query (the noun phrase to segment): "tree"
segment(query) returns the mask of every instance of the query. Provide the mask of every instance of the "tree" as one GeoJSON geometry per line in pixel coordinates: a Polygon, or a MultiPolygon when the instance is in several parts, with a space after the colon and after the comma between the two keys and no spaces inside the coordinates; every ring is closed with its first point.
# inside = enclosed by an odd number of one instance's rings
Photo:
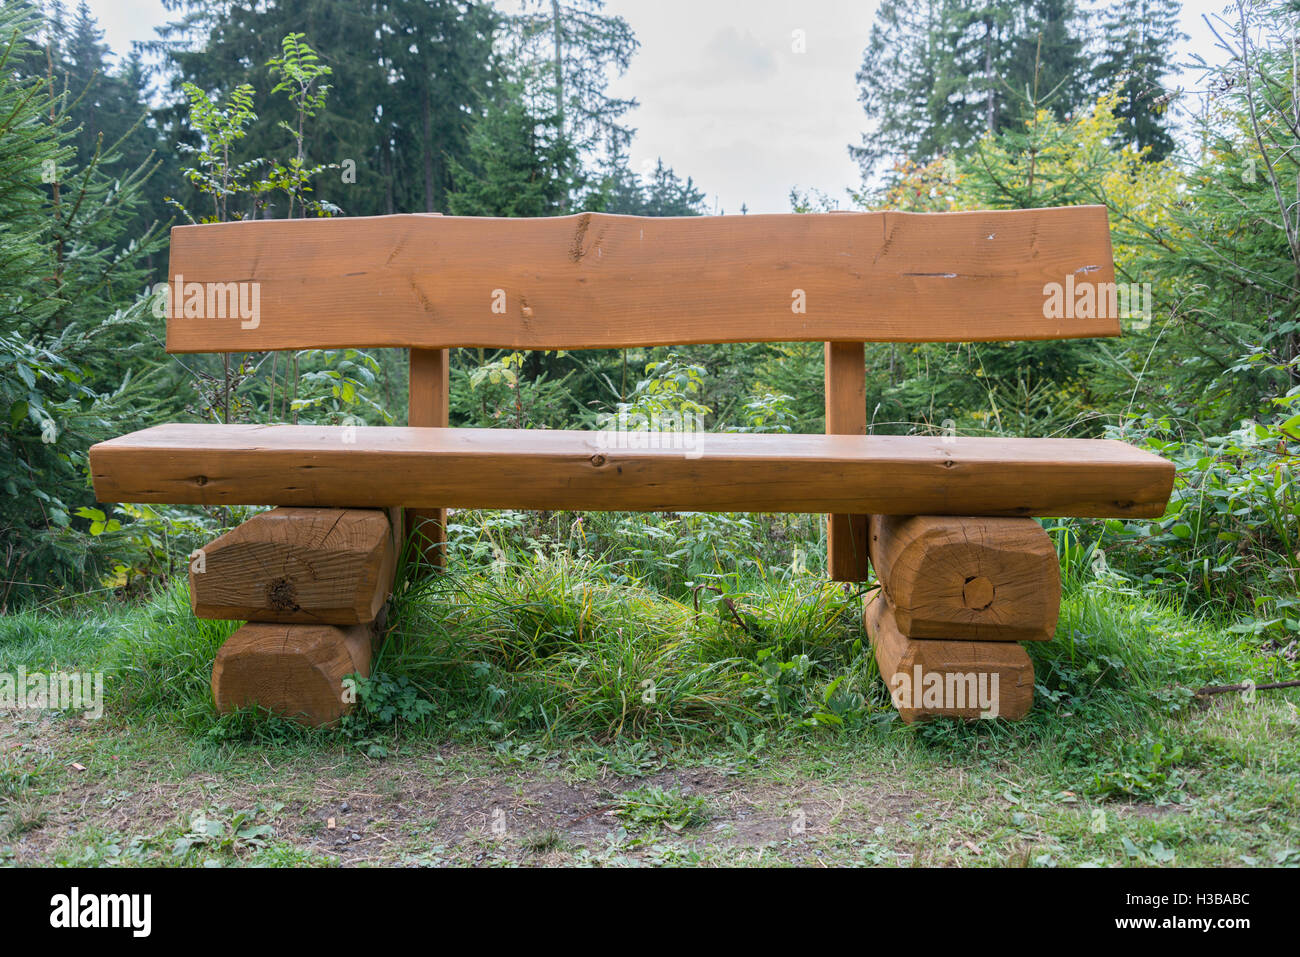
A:
{"type": "Polygon", "coordinates": [[[980,135],[1000,129],[1005,120],[1007,84],[1005,79],[1019,35],[1017,0],[956,0],[948,5],[942,30],[947,39],[946,50],[938,80],[938,95],[942,97],[939,119],[943,124],[949,149],[965,147],[980,135]]]}
{"type": "Polygon", "coordinates": [[[703,215],[705,211],[705,194],[695,186],[690,176],[683,180],[659,158],[653,171],[648,177],[639,176],[620,161],[602,184],[603,201],[600,207],[606,212],[629,215],[656,216],[688,216],[703,215]]]}
{"type": "Polygon", "coordinates": [[[637,105],[635,100],[613,97],[607,92],[611,71],[625,72],[639,44],[624,18],[603,14],[604,0],[528,0],[523,13],[513,20],[520,44],[516,52],[521,76],[527,77],[527,95],[548,104],[537,109],[554,116],[558,132],[575,146],[579,158],[600,164],[620,155],[630,143],[634,131],[621,123],[626,114],[637,105]]]}
{"type": "Polygon", "coordinates": [[[892,157],[931,157],[948,149],[945,134],[937,128],[935,96],[941,59],[939,29],[941,10],[948,0],[883,0],[876,14],[861,67],[855,78],[859,86],[859,101],[874,129],[863,135],[861,145],[848,147],[851,156],[861,165],[864,180],[868,178],[882,160],[892,157]]]}
{"type": "Polygon", "coordinates": [[[146,164],[156,172],[143,184],[142,201],[127,230],[142,235],[156,222],[167,219],[164,183],[178,171],[171,149],[167,151],[156,127],[149,122],[150,107],[144,66],[138,52],[128,56],[117,70],[111,64],[111,53],[85,0],[80,0],[70,29],[63,26],[60,6],[55,4],[44,28],[49,59],[42,66],[50,72],[56,88],[65,95],[64,105],[79,165],[95,162],[97,155],[110,154],[116,158],[103,166],[124,173],[146,164]]]}
{"type": "Polygon", "coordinates": [[[469,131],[491,90],[503,77],[493,51],[493,39],[502,24],[496,12],[487,4],[403,1],[383,3],[379,30],[381,59],[395,83],[374,88],[379,105],[381,166],[388,168],[384,180],[391,190],[393,177],[410,176],[412,184],[419,184],[419,195],[400,200],[401,190],[385,199],[386,212],[420,208],[430,212],[446,209],[447,193],[452,185],[452,162],[466,159],[470,150],[469,131]]]}
{"type": "MultiPolygon", "coordinates": [[[[1300,12],[1293,0],[1240,0],[1225,13],[1210,17],[1222,55],[1199,83],[1205,105],[1193,119],[1198,148],[1188,159],[1184,193],[1171,205],[1172,228],[1148,236],[1144,268],[1170,286],[1176,305],[1164,331],[1167,359],[1141,386],[1175,414],[1192,417],[1215,431],[1238,426],[1244,416],[1270,420],[1300,389],[1300,100],[1297,96],[1296,36],[1300,34],[1300,12]]],[[[1294,435],[1293,419],[1283,427],[1294,435]]]]}
{"type": "Polygon", "coordinates": [[[44,26],[32,4],[11,1],[0,10],[0,132],[0,270],[0,490],[0,535],[6,544],[0,606],[14,581],[40,582],[44,587],[71,582],[85,566],[85,548],[69,547],[66,531],[73,523],[71,504],[84,493],[85,448],[108,430],[103,418],[115,398],[130,392],[129,362],[142,351],[162,352],[145,334],[147,258],[162,243],[159,234],[124,235],[140,202],[145,170],[106,173],[118,157],[102,152],[80,165],[65,94],[53,83],[51,67],[37,53],[44,26]]]}
{"type": "Polygon", "coordinates": [[[1103,25],[1103,42],[1100,57],[1093,71],[1093,79],[1102,91],[1118,88],[1124,97],[1119,112],[1122,122],[1117,139],[1141,148],[1150,147],[1149,157],[1154,160],[1162,159],[1174,149],[1174,143],[1168,129],[1167,105],[1170,95],[1163,82],[1173,67],[1175,46],[1188,37],[1177,27],[1181,5],[1179,0],[1122,0],[1107,9],[1103,25]]]}
{"type": "Polygon", "coordinates": [[[878,10],[858,77],[859,99],[873,127],[850,152],[862,168],[864,179],[870,178],[884,160],[929,163],[944,154],[967,148],[983,135],[1005,129],[1024,119],[1022,103],[1030,97],[1063,118],[1077,108],[1087,95],[1087,79],[1073,0],[886,0],[878,10]]]}
{"type": "Polygon", "coordinates": [[[348,188],[340,193],[340,206],[353,215],[444,210],[451,181],[451,161],[467,159],[469,130],[501,74],[493,42],[501,21],[490,5],[459,0],[382,0],[364,5],[347,0],[298,0],[274,4],[229,4],[214,0],[165,0],[165,5],[178,15],[151,47],[167,58],[174,104],[162,113],[174,136],[185,137],[182,86],[186,81],[219,98],[244,83],[258,91],[252,108],[261,120],[240,145],[237,160],[285,154],[293,139],[280,123],[294,123],[294,105],[270,91],[266,63],[281,54],[280,39],[291,33],[305,33],[332,74],[329,107],[313,120],[314,153],[319,160],[348,167],[337,175],[348,188]]]}
{"type": "Polygon", "coordinates": [[[569,212],[569,198],[574,185],[570,175],[576,163],[576,153],[571,143],[558,133],[558,117],[535,115],[526,104],[521,85],[507,84],[469,134],[469,152],[465,162],[452,161],[454,187],[448,195],[448,210],[456,215],[521,217],[552,216],[569,212]]]}
{"type": "Polygon", "coordinates": [[[1024,104],[1035,102],[1039,108],[1049,108],[1056,117],[1064,119],[1088,103],[1091,86],[1084,54],[1084,41],[1077,23],[1077,12],[1074,0],[1030,0],[1024,8],[1024,26],[1018,32],[1013,43],[1006,75],[1007,92],[1010,96],[1008,121],[1002,128],[1028,118],[1024,104]]]}

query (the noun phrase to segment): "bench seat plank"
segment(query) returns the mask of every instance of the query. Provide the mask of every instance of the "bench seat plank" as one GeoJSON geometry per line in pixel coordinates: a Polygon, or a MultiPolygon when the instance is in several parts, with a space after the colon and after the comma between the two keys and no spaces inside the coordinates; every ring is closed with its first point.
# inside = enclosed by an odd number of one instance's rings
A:
{"type": "MultiPolygon", "coordinates": [[[[1152,454],[1109,440],[824,435],[693,434],[694,448],[610,448],[614,441],[638,435],[576,431],[265,425],[165,424],[100,443],[89,451],[96,497],[105,502],[336,507],[445,506],[464,508],[1060,516],[1159,517],[1172,488],[1174,465],[1152,454]]],[[[663,446],[683,438],[670,433],[662,435],[663,446]]]]}

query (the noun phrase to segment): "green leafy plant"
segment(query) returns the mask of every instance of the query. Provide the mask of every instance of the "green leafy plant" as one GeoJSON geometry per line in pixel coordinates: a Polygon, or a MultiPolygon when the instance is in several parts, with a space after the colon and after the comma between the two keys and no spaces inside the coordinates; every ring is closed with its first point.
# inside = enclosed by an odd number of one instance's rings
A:
{"type": "Polygon", "coordinates": [[[312,199],[309,195],[313,178],[327,168],[333,168],[336,164],[306,165],[304,123],[325,108],[330,86],[320,81],[332,74],[332,68],[320,63],[320,58],[306,41],[303,33],[291,33],[282,38],[282,55],[267,61],[272,77],[280,78],[270,92],[286,94],[295,111],[294,124],[282,121],[278,125],[294,138],[296,154],[285,163],[276,162],[271,165],[260,188],[284,193],[288,200],[287,218],[293,218],[296,204],[301,211],[333,216],[338,207],[312,199]]]}
{"type": "Polygon", "coordinates": [[[1182,801],[1182,789],[1187,782],[1179,767],[1185,757],[1184,749],[1177,745],[1171,745],[1160,739],[1144,738],[1135,742],[1125,742],[1116,756],[1102,758],[1102,768],[1095,771],[1089,789],[1091,793],[1106,799],[1133,798],[1148,800],[1155,799],[1176,803],[1182,801]]]}
{"type": "Polygon", "coordinates": [[[712,815],[705,798],[695,795],[685,795],[678,790],[666,790],[653,784],[621,794],[615,804],[614,813],[629,830],[660,827],[673,832],[677,832],[707,823],[712,815]]]}
{"type": "Polygon", "coordinates": [[[188,102],[190,124],[199,135],[199,145],[179,144],[179,148],[192,156],[194,165],[184,171],[185,177],[199,193],[208,197],[213,209],[199,220],[178,200],[169,197],[169,203],[191,222],[225,222],[232,216],[244,218],[243,211],[231,209],[231,199],[242,193],[254,193],[256,189],[251,177],[265,161],[259,158],[242,164],[232,161],[232,148],[247,135],[249,125],[257,119],[253,106],[254,88],[246,83],[236,86],[224,100],[212,98],[195,84],[187,82],[181,85],[188,102]]]}
{"type": "Polygon", "coordinates": [[[277,803],[266,807],[259,804],[250,809],[234,810],[228,807],[198,810],[190,816],[187,830],[173,842],[172,855],[182,858],[198,853],[220,856],[238,856],[244,853],[265,848],[274,834],[274,827],[266,820],[272,820],[285,806],[277,803]]]}

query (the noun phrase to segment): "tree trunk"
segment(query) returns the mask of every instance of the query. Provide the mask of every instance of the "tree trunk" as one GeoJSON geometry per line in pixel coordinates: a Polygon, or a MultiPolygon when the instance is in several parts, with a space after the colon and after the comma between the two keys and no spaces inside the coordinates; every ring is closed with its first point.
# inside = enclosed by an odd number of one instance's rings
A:
{"type": "Polygon", "coordinates": [[[552,0],[552,25],[554,45],[554,72],[556,92],[556,104],[557,126],[561,139],[565,133],[564,67],[563,62],[562,21],[559,0],[552,0]]]}
{"type": "Polygon", "coordinates": [[[436,212],[434,181],[433,142],[430,95],[427,86],[423,94],[422,105],[424,169],[425,191],[425,212],[436,212]]]}

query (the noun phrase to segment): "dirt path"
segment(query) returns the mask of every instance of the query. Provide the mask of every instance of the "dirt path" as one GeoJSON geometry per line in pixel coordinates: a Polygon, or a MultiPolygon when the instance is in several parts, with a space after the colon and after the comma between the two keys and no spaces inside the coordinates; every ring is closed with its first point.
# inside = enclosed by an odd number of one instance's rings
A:
{"type": "MultiPolygon", "coordinates": [[[[116,861],[134,845],[142,863],[160,863],[200,810],[218,831],[236,831],[235,812],[253,807],[252,826],[269,825],[266,842],[291,862],[296,854],[304,863],[373,864],[502,863],[561,863],[568,860],[700,858],[729,861],[771,854],[788,864],[809,863],[859,844],[884,857],[910,856],[909,824],[919,811],[936,814],[943,809],[934,799],[880,781],[849,786],[819,781],[788,767],[769,767],[755,775],[686,764],[640,776],[612,775],[570,760],[565,754],[521,762],[490,749],[416,744],[381,762],[354,753],[243,747],[195,753],[191,742],[157,733],[105,731],[76,720],[0,716],[0,755],[7,785],[9,835],[1,840],[13,864],[51,863],[84,857],[96,864],[96,847],[116,861]],[[667,826],[626,826],[618,811],[625,794],[659,788],[685,800],[703,799],[708,821],[679,831],[667,826]]],[[[267,847],[236,843],[217,858],[254,861],[267,847]]]]}

